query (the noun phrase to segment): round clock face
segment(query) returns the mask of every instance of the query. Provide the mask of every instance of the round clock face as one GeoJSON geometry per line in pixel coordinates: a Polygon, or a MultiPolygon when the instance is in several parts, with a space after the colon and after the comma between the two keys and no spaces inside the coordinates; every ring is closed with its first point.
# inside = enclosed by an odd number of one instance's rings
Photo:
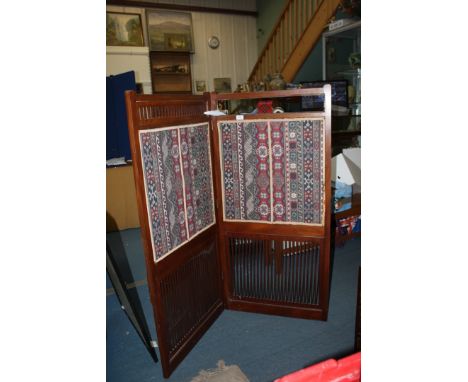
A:
{"type": "Polygon", "coordinates": [[[219,37],[213,36],[209,38],[208,43],[210,48],[215,49],[219,47],[220,42],[218,38],[219,37]]]}

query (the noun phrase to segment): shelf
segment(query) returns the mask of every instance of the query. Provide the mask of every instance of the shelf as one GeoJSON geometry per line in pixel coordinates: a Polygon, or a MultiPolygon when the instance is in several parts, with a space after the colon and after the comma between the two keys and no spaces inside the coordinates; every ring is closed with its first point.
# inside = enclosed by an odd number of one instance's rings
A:
{"type": "Polygon", "coordinates": [[[333,30],[329,30],[323,33],[325,37],[330,37],[334,36],[338,34],[344,34],[342,33],[350,30],[354,30],[361,27],[361,20],[356,20],[356,21],[346,24],[339,28],[333,30]]]}
{"type": "Polygon", "coordinates": [[[143,47],[127,46],[106,46],[106,53],[109,55],[138,55],[145,56],[147,57],[149,53],[149,49],[147,46],[143,47]]]}
{"type": "Polygon", "coordinates": [[[346,80],[348,85],[348,101],[347,108],[341,113],[337,110],[332,110],[332,155],[337,155],[341,153],[343,149],[350,147],[361,147],[361,116],[362,112],[361,97],[361,69],[359,61],[353,58],[359,58],[361,50],[361,39],[360,20],[350,24],[346,27],[322,33],[322,70],[324,80],[346,80]]]}
{"type": "Polygon", "coordinates": [[[361,73],[360,69],[347,69],[349,70],[344,70],[336,72],[335,73],[335,74],[344,75],[360,75],[361,73]]]}
{"type": "Polygon", "coordinates": [[[153,93],[192,93],[191,65],[190,60],[190,53],[185,53],[177,52],[177,54],[173,52],[150,52],[150,61],[152,81],[152,89],[153,93]]]}

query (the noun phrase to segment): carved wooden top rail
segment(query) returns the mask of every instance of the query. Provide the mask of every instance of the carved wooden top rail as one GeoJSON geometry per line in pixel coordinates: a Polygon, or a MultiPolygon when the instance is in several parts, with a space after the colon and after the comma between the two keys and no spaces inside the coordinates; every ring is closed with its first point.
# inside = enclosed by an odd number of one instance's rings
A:
{"type": "Polygon", "coordinates": [[[193,96],[195,95],[136,95],[134,91],[129,91],[130,97],[135,103],[135,113],[134,120],[136,123],[136,127],[153,127],[161,122],[166,123],[171,123],[173,119],[190,118],[194,121],[204,116],[203,112],[208,110],[208,97],[205,95],[193,96]]]}
{"type": "MultiPolygon", "coordinates": [[[[226,93],[205,93],[202,95],[138,95],[133,91],[128,91],[131,101],[135,102],[134,117],[135,127],[150,127],[173,122],[173,119],[188,118],[192,118],[192,122],[205,121],[209,119],[203,113],[208,110],[216,108],[217,101],[222,100],[264,99],[296,97],[321,95],[331,91],[331,85],[326,85],[322,88],[292,89],[286,90],[254,92],[226,93]]],[[[326,115],[328,105],[326,103],[324,112],[326,115]]]]}
{"type": "Polygon", "coordinates": [[[217,100],[223,100],[246,99],[258,99],[277,98],[294,97],[305,96],[322,95],[326,93],[328,88],[331,93],[331,85],[326,85],[322,88],[303,88],[297,89],[279,90],[271,91],[249,92],[225,93],[212,93],[213,97],[217,100]]]}

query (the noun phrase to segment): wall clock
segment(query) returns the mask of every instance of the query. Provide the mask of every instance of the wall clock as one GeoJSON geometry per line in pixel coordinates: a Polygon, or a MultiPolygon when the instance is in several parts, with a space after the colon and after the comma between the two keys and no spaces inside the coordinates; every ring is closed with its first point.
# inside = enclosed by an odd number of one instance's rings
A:
{"type": "Polygon", "coordinates": [[[215,36],[211,36],[208,41],[208,43],[209,47],[213,49],[217,49],[219,47],[220,43],[219,38],[215,36]]]}

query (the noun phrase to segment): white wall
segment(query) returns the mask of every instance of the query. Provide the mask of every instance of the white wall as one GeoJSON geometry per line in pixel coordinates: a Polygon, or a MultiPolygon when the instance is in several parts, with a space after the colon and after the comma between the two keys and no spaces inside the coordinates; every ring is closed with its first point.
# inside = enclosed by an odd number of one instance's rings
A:
{"type": "MultiPolygon", "coordinates": [[[[252,16],[234,15],[229,14],[192,12],[192,17],[195,53],[191,55],[192,75],[192,87],[195,93],[195,80],[206,80],[207,91],[214,91],[213,79],[217,77],[231,77],[232,91],[236,90],[237,85],[246,81],[257,60],[256,19],[252,16]],[[220,40],[220,45],[218,49],[211,49],[208,45],[208,38],[215,34],[220,40]]],[[[148,46],[143,48],[107,47],[106,75],[116,74],[135,69],[137,83],[142,81],[145,93],[151,93],[148,46]]],[[[108,6],[107,11],[131,13],[140,13],[143,23],[145,43],[147,45],[146,21],[145,10],[141,8],[108,6]]],[[[213,6],[207,2],[206,6],[213,6]]]]}
{"type": "Polygon", "coordinates": [[[194,13],[192,15],[195,46],[195,53],[192,57],[192,81],[205,80],[207,84],[207,91],[214,91],[213,79],[217,77],[231,77],[232,91],[236,90],[237,85],[246,81],[257,60],[256,31],[256,22],[254,17],[211,13],[194,13]],[[208,47],[208,38],[215,34],[220,40],[220,45],[216,50],[208,47]]]}
{"type": "MultiPolygon", "coordinates": [[[[148,46],[142,47],[113,47],[108,46],[106,49],[106,76],[119,74],[133,70],[135,73],[136,82],[141,82],[143,85],[144,94],[151,94],[152,90],[151,83],[149,56],[149,50],[148,46]]],[[[139,13],[141,16],[145,45],[147,45],[146,22],[144,9],[140,8],[127,7],[107,6],[107,11],[127,13],[139,13]]]]}
{"type": "Polygon", "coordinates": [[[151,82],[149,56],[149,51],[148,47],[120,47],[108,46],[106,49],[106,76],[114,75],[130,71],[135,71],[135,79],[137,83],[139,82],[143,84],[143,90],[145,94],[151,94],[152,91],[151,82]]]}

